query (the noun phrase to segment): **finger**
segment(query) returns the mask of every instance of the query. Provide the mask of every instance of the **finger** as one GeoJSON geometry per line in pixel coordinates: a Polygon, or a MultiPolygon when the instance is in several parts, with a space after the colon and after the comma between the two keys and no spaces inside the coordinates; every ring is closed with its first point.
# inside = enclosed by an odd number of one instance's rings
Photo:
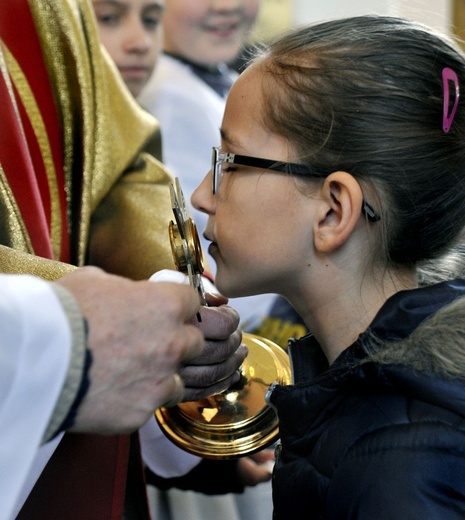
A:
{"type": "Polygon", "coordinates": [[[207,387],[199,388],[195,388],[186,386],[183,401],[184,402],[198,401],[215,395],[220,394],[226,391],[234,385],[240,380],[241,375],[239,371],[236,371],[234,374],[220,382],[214,384],[207,387]]]}
{"type": "Polygon", "coordinates": [[[227,340],[217,341],[212,341],[206,340],[204,346],[202,353],[197,357],[190,360],[189,364],[194,366],[213,365],[223,362],[235,354],[238,354],[244,358],[248,355],[248,349],[245,344],[241,343],[242,335],[241,331],[235,331],[227,340]]]}
{"type": "Polygon", "coordinates": [[[208,386],[213,383],[221,381],[232,375],[237,371],[244,361],[248,353],[248,349],[245,345],[241,345],[234,353],[225,359],[218,363],[206,364],[208,363],[196,364],[197,357],[190,363],[180,367],[179,372],[188,387],[201,387],[208,386]]]}
{"type": "Polygon", "coordinates": [[[243,457],[238,465],[238,473],[242,482],[246,485],[250,486],[254,486],[260,483],[265,482],[270,480],[272,475],[271,474],[270,468],[265,465],[264,466],[258,465],[249,457],[243,457]]]}
{"type": "Polygon", "coordinates": [[[201,331],[196,327],[192,325],[184,325],[184,338],[186,343],[186,347],[184,348],[179,360],[180,363],[191,363],[194,359],[198,359],[204,355],[205,343],[205,339],[201,331]]]}
{"type": "Polygon", "coordinates": [[[184,396],[185,390],[184,384],[180,376],[176,372],[172,377],[168,385],[167,391],[168,395],[168,400],[161,406],[168,407],[172,407],[176,405],[182,401],[184,396]]]}
{"type": "Polygon", "coordinates": [[[170,293],[170,297],[169,301],[175,301],[178,297],[180,301],[179,318],[184,322],[194,319],[197,315],[201,306],[200,302],[200,298],[197,292],[192,287],[169,282],[159,282],[156,284],[149,283],[149,285],[155,289],[160,290],[160,289],[165,290],[170,293]]]}
{"type": "Polygon", "coordinates": [[[250,455],[250,458],[256,462],[256,463],[261,464],[271,461],[274,461],[275,456],[274,454],[274,450],[270,449],[265,449],[250,455]]]}
{"type": "Polygon", "coordinates": [[[224,305],[219,307],[201,307],[200,312],[202,320],[200,323],[197,323],[198,327],[202,330],[205,336],[209,340],[223,340],[227,338],[239,328],[240,317],[236,310],[229,306],[224,305]]]}
{"type": "Polygon", "coordinates": [[[206,296],[206,299],[208,306],[213,307],[219,307],[219,306],[227,304],[228,300],[228,298],[223,295],[217,293],[213,293],[207,292],[205,296],[206,296]]]}

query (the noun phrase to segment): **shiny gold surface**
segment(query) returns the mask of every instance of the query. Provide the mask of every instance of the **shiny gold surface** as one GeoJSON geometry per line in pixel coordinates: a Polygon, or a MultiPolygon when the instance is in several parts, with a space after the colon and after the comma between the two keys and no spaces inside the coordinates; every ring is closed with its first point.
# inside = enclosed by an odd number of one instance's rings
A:
{"type": "Polygon", "coordinates": [[[172,205],[172,209],[176,222],[171,221],[169,224],[169,235],[173,259],[177,269],[183,273],[188,275],[190,284],[198,293],[200,297],[202,306],[207,304],[205,292],[202,280],[202,276],[204,271],[203,258],[200,241],[195,223],[189,215],[180,183],[179,178],[175,178],[175,182],[170,185],[170,193],[172,205]]]}
{"type": "Polygon", "coordinates": [[[202,259],[202,254],[200,241],[196,227],[191,218],[189,218],[184,224],[184,229],[186,233],[186,237],[184,241],[178,225],[171,221],[169,227],[169,234],[173,257],[177,270],[189,275],[189,262],[186,260],[189,258],[192,265],[193,273],[203,273],[204,269],[202,259]],[[186,255],[185,248],[188,247],[188,254],[186,255]]]}
{"type": "Polygon", "coordinates": [[[251,334],[243,333],[243,341],[249,349],[249,353],[241,368],[242,374],[241,381],[232,388],[220,394],[195,402],[184,403],[172,408],[160,408],[155,412],[155,416],[165,434],[176,444],[187,452],[207,458],[216,459],[234,458],[255,452],[274,442],[279,437],[278,421],[274,411],[265,403],[265,395],[270,385],[274,382],[285,385],[292,383],[289,358],[282,348],[270,341],[251,334]]]}

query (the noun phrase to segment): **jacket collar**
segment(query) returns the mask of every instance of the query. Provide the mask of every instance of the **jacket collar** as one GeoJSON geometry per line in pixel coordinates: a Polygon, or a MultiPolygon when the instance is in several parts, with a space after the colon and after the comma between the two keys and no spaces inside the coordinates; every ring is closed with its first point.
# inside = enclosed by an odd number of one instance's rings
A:
{"type": "MultiPolygon", "coordinates": [[[[379,311],[366,331],[362,333],[354,343],[342,352],[331,367],[331,372],[342,367],[352,365],[365,356],[362,344],[370,342],[370,338],[375,334],[380,340],[393,341],[404,339],[428,317],[458,298],[465,296],[465,278],[458,278],[437,284],[412,290],[400,291],[388,299],[379,311]]],[[[295,383],[310,381],[330,368],[318,342],[314,336],[310,334],[297,341],[289,341],[289,351],[291,358],[293,377],[295,383]]]]}
{"type": "Polygon", "coordinates": [[[375,317],[368,330],[384,340],[397,340],[404,339],[428,317],[458,298],[465,296],[465,278],[458,278],[449,281],[417,289],[399,292],[388,299],[375,317]]]}

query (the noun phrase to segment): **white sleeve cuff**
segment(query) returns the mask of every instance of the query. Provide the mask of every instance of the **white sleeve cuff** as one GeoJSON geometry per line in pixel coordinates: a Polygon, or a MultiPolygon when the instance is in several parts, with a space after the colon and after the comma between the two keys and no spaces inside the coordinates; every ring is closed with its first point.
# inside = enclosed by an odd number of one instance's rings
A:
{"type": "Polygon", "coordinates": [[[202,459],[185,451],[178,447],[169,440],[160,429],[155,417],[151,417],[147,423],[141,427],[139,431],[143,461],[150,470],[157,475],[163,478],[170,478],[182,476],[186,474],[196,466],[202,459]]]}

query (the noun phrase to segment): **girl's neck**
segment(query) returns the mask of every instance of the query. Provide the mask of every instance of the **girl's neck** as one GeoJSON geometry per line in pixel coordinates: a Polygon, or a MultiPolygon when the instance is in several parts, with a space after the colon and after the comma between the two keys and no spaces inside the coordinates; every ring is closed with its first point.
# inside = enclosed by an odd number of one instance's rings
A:
{"type": "Polygon", "coordinates": [[[331,363],[366,330],[379,310],[390,296],[401,290],[410,289],[417,287],[415,274],[411,272],[407,274],[386,272],[371,276],[366,276],[360,281],[353,279],[334,276],[331,281],[320,288],[310,290],[295,305],[297,311],[301,315],[310,331],[317,338],[330,364],[331,363]]]}

